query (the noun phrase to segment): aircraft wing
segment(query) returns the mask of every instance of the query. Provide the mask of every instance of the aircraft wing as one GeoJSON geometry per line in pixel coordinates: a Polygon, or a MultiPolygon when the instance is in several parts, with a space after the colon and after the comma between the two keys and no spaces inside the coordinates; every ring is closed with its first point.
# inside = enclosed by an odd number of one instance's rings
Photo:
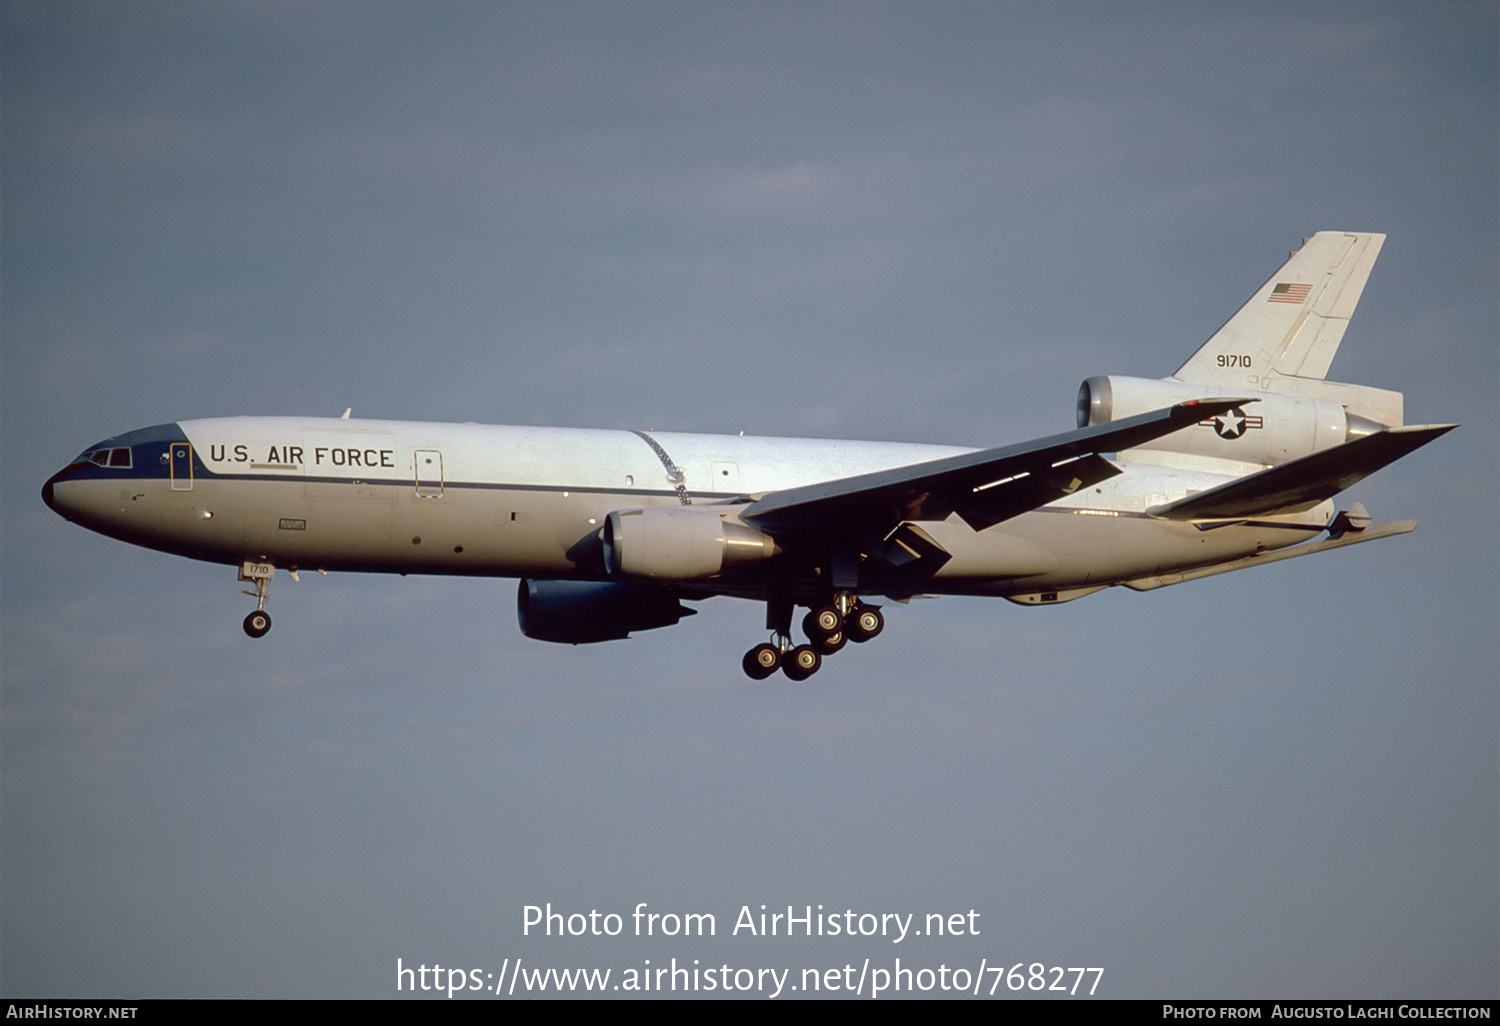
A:
{"type": "Polygon", "coordinates": [[[1450,424],[1391,428],[1261,471],[1170,503],[1150,508],[1148,514],[1167,520],[1223,519],[1307,509],[1349,487],[1360,480],[1458,426],[1450,424]]]}
{"type": "Polygon", "coordinates": [[[768,493],[745,507],[740,516],[769,530],[808,531],[828,527],[878,529],[882,535],[906,520],[941,520],[956,512],[975,530],[981,530],[1122,472],[1099,453],[1131,448],[1255,400],[1238,398],[1189,401],[1156,411],[1011,446],[988,449],[922,463],[768,493]]]}

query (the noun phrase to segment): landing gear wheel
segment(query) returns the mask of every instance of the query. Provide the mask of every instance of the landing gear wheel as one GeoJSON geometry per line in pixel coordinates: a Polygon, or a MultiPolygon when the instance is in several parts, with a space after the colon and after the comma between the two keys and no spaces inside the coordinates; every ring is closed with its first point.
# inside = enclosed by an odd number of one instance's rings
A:
{"type": "Polygon", "coordinates": [[[842,629],[832,634],[821,637],[813,635],[810,639],[810,644],[820,655],[827,656],[837,653],[845,646],[849,639],[848,633],[842,629]]]}
{"type": "Polygon", "coordinates": [[[764,680],[772,674],[780,667],[782,660],[780,651],[777,647],[768,643],[763,643],[748,651],[743,659],[742,664],[745,674],[755,680],[764,680]]]}
{"type": "Polygon", "coordinates": [[[270,629],[272,624],[271,617],[263,610],[256,610],[247,615],[243,622],[243,629],[250,638],[259,638],[265,635],[270,629]]]}
{"type": "Polygon", "coordinates": [[[795,648],[788,654],[782,666],[783,671],[788,678],[794,681],[801,681],[807,679],[821,667],[822,657],[811,645],[803,645],[795,648]]]}
{"type": "Polygon", "coordinates": [[[884,628],[884,619],[878,608],[873,606],[860,606],[855,609],[848,622],[848,630],[851,640],[862,643],[876,637],[884,628]]]}
{"type": "Polygon", "coordinates": [[[843,617],[833,605],[811,609],[802,622],[804,633],[811,639],[825,638],[840,632],[843,628],[843,617]]]}

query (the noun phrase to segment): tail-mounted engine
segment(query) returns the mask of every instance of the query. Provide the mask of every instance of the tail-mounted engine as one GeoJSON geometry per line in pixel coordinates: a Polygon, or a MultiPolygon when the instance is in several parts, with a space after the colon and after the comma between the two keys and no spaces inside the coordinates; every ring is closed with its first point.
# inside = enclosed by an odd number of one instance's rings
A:
{"type": "Polygon", "coordinates": [[[1117,376],[1102,376],[1085,379],[1078,393],[1077,422],[1081,428],[1160,409],[1188,400],[1214,398],[1244,394],[1255,401],[1143,445],[1138,448],[1174,452],[1268,466],[1283,463],[1381,430],[1384,425],[1349,412],[1337,403],[1262,391],[1237,393],[1231,388],[1162,380],[1117,376]]]}
{"type": "Polygon", "coordinates": [[[610,512],[603,530],[604,565],[609,575],[660,580],[687,580],[716,576],[727,568],[746,565],[771,558],[781,551],[773,538],[757,529],[725,518],[718,512],[680,507],[655,507],[610,512]]]}

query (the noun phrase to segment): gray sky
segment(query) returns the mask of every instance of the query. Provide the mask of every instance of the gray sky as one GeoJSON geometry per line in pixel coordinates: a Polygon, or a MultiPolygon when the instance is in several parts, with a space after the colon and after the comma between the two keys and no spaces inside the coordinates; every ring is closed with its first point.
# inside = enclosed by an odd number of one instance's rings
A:
{"type": "Polygon", "coordinates": [[[1500,606],[1498,602],[1497,10],[1494,4],[0,4],[3,630],[0,987],[8,996],[395,996],[395,965],[657,967],[670,959],[745,967],[1056,965],[1102,966],[1107,997],[1492,997],[1500,990],[1500,606]],[[1054,610],[951,598],[892,609],[882,638],[834,658],[807,684],[747,682],[738,657],[763,635],[760,607],[718,598],[677,627],[598,647],[549,646],[519,636],[513,582],[311,575],[272,586],[273,633],[250,642],[233,570],[135,549],[64,523],[39,502],[43,480],[92,441],[160,421],[241,413],[367,416],[1000,444],[1071,427],[1077,382],[1094,373],[1168,375],[1314,230],[1381,231],[1390,237],[1329,377],[1405,391],[1407,420],[1464,426],[1349,492],[1379,519],[1419,517],[1413,536],[1142,595],[1112,590],[1054,610]],[[979,937],[855,940],[730,937],[736,912],[761,905],[881,913],[981,912],[979,937]],[[561,910],[714,912],[715,939],[523,938],[522,906],[550,902],[561,910]]]}

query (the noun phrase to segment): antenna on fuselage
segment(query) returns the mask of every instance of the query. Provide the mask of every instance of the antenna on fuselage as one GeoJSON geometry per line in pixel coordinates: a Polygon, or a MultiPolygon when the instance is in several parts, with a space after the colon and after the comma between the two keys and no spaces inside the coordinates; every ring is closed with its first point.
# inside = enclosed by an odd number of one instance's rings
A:
{"type": "Polygon", "coordinates": [[[350,419],[352,411],[352,407],[350,407],[345,409],[340,418],[341,419],[350,419]]]}

